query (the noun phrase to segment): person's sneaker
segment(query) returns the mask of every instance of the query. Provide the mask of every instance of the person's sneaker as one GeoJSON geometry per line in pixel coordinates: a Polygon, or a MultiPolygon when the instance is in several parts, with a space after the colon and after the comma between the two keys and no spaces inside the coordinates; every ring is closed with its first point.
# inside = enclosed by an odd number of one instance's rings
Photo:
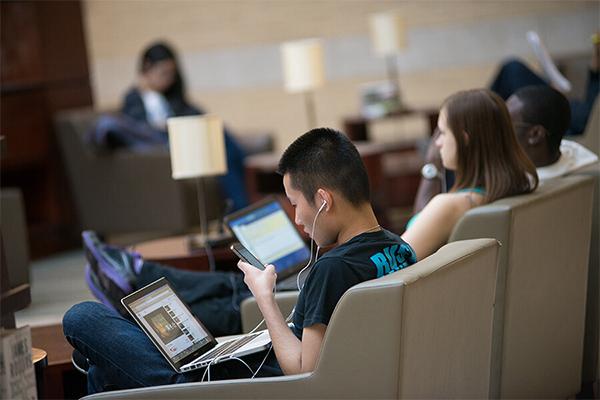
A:
{"type": "Polygon", "coordinates": [[[566,79],[558,69],[551,58],[545,46],[537,32],[533,31],[528,31],[526,35],[528,41],[547,78],[554,87],[564,93],[570,92],[572,87],[570,81],[566,79]]]}
{"type": "Polygon", "coordinates": [[[143,263],[141,256],[135,253],[130,253],[121,249],[108,245],[100,241],[95,232],[91,231],[84,231],[82,234],[85,255],[88,261],[89,273],[86,272],[86,280],[93,294],[102,302],[122,313],[123,309],[120,300],[134,290],[137,277],[143,263]]]}
{"type": "Polygon", "coordinates": [[[111,309],[123,315],[127,312],[121,304],[119,300],[123,297],[121,293],[115,295],[111,295],[110,291],[105,291],[99,281],[98,276],[94,273],[89,264],[86,264],[85,269],[85,280],[88,287],[94,296],[102,303],[111,309]]]}
{"type": "Polygon", "coordinates": [[[83,374],[86,375],[88,374],[89,366],[89,362],[87,358],[76,349],[74,349],[72,353],[71,359],[72,363],[76,370],[77,370],[83,374]]]}

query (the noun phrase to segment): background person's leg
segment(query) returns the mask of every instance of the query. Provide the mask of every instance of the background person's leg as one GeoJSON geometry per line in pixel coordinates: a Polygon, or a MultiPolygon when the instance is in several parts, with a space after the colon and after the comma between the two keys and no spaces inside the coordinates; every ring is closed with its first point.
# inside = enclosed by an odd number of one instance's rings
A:
{"type": "Polygon", "coordinates": [[[183,300],[190,304],[193,302],[216,297],[232,296],[234,292],[241,288],[248,290],[244,283],[241,275],[228,272],[209,272],[182,270],[151,262],[144,262],[143,266],[138,276],[136,284],[136,290],[153,282],[162,277],[166,278],[183,300]]]}
{"type": "Polygon", "coordinates": [[[218,180],[226,198],[232,199],[233,207],[233,212],[249,205],[249,199],[245,186],[244,163],[245,155],[243,150],[226,128],[225,133],[225,143],[227,158],[228,171],[226,175],[219,176],[218,180]]]}
{"type": "Polygon", "coordinates": [[[505,100],[519,89],[531,85],[547,85],[547,82],[532,71],[521,61],[514,59],[506,62],[502,65],[498,73],[491,84],[489,88],[505,100]]]}
{"type": "Polygon", "coordinates": [[[599,72],[590,70],[588,74],[588,80],[585,95],[582,101],[575,99],[570,99],[571,113],[571,123],[567,135],[579,135],[584,133],[586,128],[589,117],[599,92],[599,72]]]}

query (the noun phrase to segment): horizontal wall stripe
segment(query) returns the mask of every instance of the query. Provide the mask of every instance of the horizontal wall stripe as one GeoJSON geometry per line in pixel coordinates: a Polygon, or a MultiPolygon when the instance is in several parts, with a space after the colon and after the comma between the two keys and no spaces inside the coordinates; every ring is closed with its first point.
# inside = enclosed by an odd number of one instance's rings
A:
{"type": "MultiPolygon", "coordinates": [[[[530,28],[538,31],[552,54],[590,52],[589,34],[597,28],[597,15],[584,8],[573,11],[491,19],[475,22],[411,28],[408,33],[408,48],[397,57],[398,68],[403,73],[494,63],[511,56],[531,57],[532,53],[525,39],[525,34],[530,28]]],[[[184,53],[181,59],[189,90],[195,92],[228,90],[281,86],[283,81],[278,43],[272,43],[234,48],[184,53]]],[[[363,35],[352,35],[324,39],[326,79],[330,81],[367,77],[385,77],[385,61],[374,55],[367,33],[363,35]]],[[[136,58],[132,56],[98,60],[91,66],[97,104],[116,104],[125,90],[135,79],[136,58]]]]}

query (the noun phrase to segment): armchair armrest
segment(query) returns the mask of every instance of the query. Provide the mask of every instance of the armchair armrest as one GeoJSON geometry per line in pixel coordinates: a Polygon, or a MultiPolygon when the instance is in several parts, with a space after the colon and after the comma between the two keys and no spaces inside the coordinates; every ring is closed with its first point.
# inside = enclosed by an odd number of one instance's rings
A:
{"type": "MultiPolygon", "coordinates": [[[[309,384],[314,373],[305,373],[296,375],[267,378],[226,380],[202,383],[198,382],[191,383],[157,386],[145,388],[104,392],[85,397],[85,399],[165,399],[169,398],[186,399],[197,399],[201,398],[216,399],[275,399],[311,396],[306,392],[311,385],[309,384]]],[[[316,393],[311,393],[314,398],[316,393]]]]}
{"type": "MultiPolygon", "coordinates": [[[[251,331],[262,319],[262,315],[254,298],[252,297],[246,299],[241,303],[240,308],[242,323],[242,330],[246,333],[251,331]]],[[[288,291],[284,292],[275,293],[275,299],[282,313],[285,317],[291,312],[297,301],[299,292],[295,291],[288,291]]]]}

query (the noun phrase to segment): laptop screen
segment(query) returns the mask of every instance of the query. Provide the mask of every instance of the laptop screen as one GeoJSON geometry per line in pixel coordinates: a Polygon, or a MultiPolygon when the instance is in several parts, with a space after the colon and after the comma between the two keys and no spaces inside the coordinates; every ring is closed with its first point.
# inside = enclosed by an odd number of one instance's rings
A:
{"type": "Polygon", "coordinates": [[[264,264],[273,264],[278,274],[308,261],[310,254],[309,250],[296,229],[279,203],[276,199],[270,199],[226,217],[226,222],[242,245],[246,248],[264,264]]]}
{"type": "Polygon", "coordinates": [[[201,326],[166,282],[126,304],[145,329],[153,338],[155,343],[161,347],[163,353],[175,364],[206,345],[212,340],[212,336],[201,326]]]}

